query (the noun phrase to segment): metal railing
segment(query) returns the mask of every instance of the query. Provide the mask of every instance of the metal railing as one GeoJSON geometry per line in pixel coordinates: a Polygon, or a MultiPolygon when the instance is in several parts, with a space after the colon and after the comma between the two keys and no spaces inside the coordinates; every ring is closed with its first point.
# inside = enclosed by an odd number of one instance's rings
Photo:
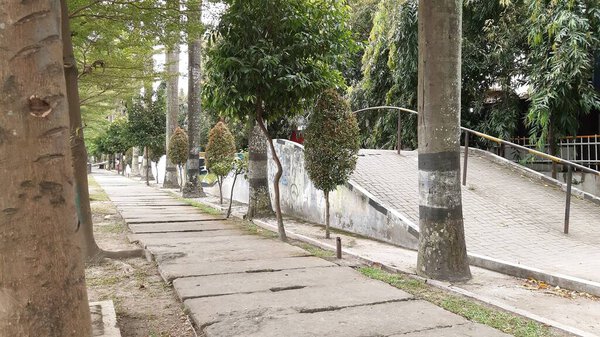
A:
{"type": "MultiPolygon", "coordinates": [[[[469,147],[469,142],[470,134],[483,138],[496,143],[503,147],[512,147],[521,150],[550,162],[562,165],[568,168],[566,182],[567,183],[566,194],[565,216],[564,223],[564,233],[568,235],[569,229],[570,210],[572,183],[572,174],[574,169],[600,176],[600,171],[595,170],[580,164],[554,156],[545,153],[528,147],[507,141],[473,130],[461,126],[460,128],[464,131],[464,155],[462,185],[466,185],[468,163],[469,147]]],[[[371,110],[375,110],[388,109],[400,112],[407,112],[418,116],[418,112],[413,110],[399,107],[389,106],[377,106],[360,109],[353,112],[358,113],[371,110]]],[[[398,122],[397,142],[398,146],[397,151],[399,155],[401,151],[400,132],[401,126],[399,117],[398,122]]]]}
{"type": "MultiPolygon", "coordinates": [[[[564,137],[559,139],[557,148],[559,153],[558,157],[583,165],[596,170],[600,170],[600,135],[583,135],[585,136],[564,137]]],[[[530,138],[526,137],[518,137],[511,140],[515,143],[530,148],[537,148],[536,144],[532,143],[530,138]]],[[[546,159],[537,159],[535,160],[527,160],[525,164],[540,165],[547,165],[553,163],[546,159]]],[[[519,161],[518,152],[510,158],[506,156],[508,160],[519,161]]],[[[543,148],[543,152],[548,153],[548,144],[543,148]]]]}

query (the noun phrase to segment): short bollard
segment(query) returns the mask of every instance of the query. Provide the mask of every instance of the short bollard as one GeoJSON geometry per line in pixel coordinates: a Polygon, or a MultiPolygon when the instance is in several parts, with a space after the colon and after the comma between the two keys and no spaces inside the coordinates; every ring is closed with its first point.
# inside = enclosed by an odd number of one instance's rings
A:
{"type": "Polygon", "coordinates": [[[341,259],[342,258],[342,254],[341,239],[340,237],[336,237],[336,253],[337,259],[341,259]]]}

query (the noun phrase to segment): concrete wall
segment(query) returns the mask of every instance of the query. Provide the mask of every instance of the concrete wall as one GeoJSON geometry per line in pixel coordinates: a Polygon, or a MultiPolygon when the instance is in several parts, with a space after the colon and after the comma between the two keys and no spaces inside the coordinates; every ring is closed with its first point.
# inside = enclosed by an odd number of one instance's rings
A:
{"type": "MultiPolygon", "coordinates": [[[[418,227],[396,211],[390,209],[361,187],[351,181],[345,186],[339,186],[336,191],[330,192],[330,223],[331,227],[362,235],[415,250],[418,244],[418,227]]],[[[280,182],[281,206],[284,214],[315,223],[324,224],[325,220],[325,201],[323,192],[315,188],[304,169],[304,149],[302,145],[285,140],[275,140],[275,147],[283,166],[283,174],[280,182]]],[[[248,203],[248,183],[242,176],[238,176],[234,193],[234,201],[248,203]]],[[[269,179],[272,183],[276,168],[269,152],[269,179]]],[[[232,179],[232,174],[224,181],[224,196],[229,196],[232,179]]],[[[208,193],[218,196],[218,185],[204,189],[208,193]]],[[[273,185],[271,185],[271,198],[274,199],[273,185]]]]}

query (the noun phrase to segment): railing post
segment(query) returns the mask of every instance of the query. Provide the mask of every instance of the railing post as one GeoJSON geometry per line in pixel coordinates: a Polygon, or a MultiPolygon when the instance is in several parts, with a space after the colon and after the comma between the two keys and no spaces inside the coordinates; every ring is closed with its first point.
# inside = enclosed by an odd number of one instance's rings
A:
{"type": "Polygon", "coordinates": [[[465,130],[464,147],[464,157],[463,170],[463,174],[462,185],[466,187],[467,172],[468,158],[469,150],[468,152],[469,144],[469,132],[465,130]]]}
{"type": "Polygon", "coordinates": [[[568,234],[569,230],[570,208],[571,196],[572,174],[572,168],[569,164],[568,168],[567,179],[566,201],[565,211],[564,232],[566,234],[568,234]]]}
{"type": "Polygon", "coordinates": [[[401,154],[401,147],[402,143],[401,142],[401,132],[402,128],[401,115],[401,111],[398,111],[397,122],[397,154],[401,154]]]}

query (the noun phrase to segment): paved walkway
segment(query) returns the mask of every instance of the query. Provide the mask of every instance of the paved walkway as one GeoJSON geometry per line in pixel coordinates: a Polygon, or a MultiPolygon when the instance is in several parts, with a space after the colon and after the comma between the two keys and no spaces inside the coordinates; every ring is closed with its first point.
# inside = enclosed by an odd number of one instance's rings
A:
{"type": "MultiPolygon", "coordinates": [[[[469,252],[528,267],[540,269],[549,273],[566,275],[600,283],[600,206],[589,201],[572,197],[570,231],[568,235],[563,234],[565,195],[560,189],[542,184],[506,167],[501,166],[472,153],[469,157],[467,186],[462,188],[464,218],[467,248],[469,252]]],[[[352,179],[382,201],[386,205],[399,211],[418,225],[418,192],[417,153],[404,151],[399,157],[394,151],[374,150],[362,150],[352,179]]]]}
{"type": "Polygon", "coordinates": [[[132,237],[150,250],[157,260],[159,269],[165,279],[171,282],[195,322],[209,336],[505,336],[492,328],[473,323],[383,283],[369,279],[350,268],[311,256],[304,250],[275,240],[249,234],[230,222],[202,213],[196,208],[182,204],[167,193],[120,176],[105,173],[93,175],[116,205],[133,232],[132,237]]]}

